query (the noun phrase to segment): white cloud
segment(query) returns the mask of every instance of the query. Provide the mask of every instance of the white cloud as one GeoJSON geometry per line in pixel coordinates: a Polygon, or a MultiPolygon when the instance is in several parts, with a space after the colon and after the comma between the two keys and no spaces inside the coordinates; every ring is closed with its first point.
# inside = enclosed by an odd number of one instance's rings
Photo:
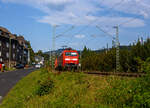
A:
{"type": "MultiPolygon", "coordinates": [[[[92,22],[96,22],[91,24],[95,25],[97,24],[102,25],[111,25],[111,26],[122,23],[128,21],[132,19],[136,16],[141,15],[145,18],[149,18],[150,14],[149,12],[150,10],[150,1],[148,0],[101,0],[1,0],[4,2],[21,3],[29,5],[42,11],[48,15],[37,17],[36,19],[37,21],[43,23],[47,23],[52,25],[55,24],[61,25],[62,24],[69,24],[78,26],[83,25],[87,25],[92,22]],[[110,13],[108,12],[108,15],[107,14],[106,16],[107,12],[108,11],[110,11],[115,10],[112,12],[120,12],[124,15],[120,16],[118,14],[115,16],[113,16],[109,15],[110,13]],[[130,17],[125,17],[126,14],[129,14],[130,17]]],[[[141,27],[145,26],[145,21],[139,18],[134,18],[136,19],[126,24],[124,24],[124,27],[141,27]]]]}
{"type": "Polygon", "coordinates": [[[81,45],[81,43],[77,42],[71,42],[67,44],[69,45],[68,46],[73,48],[76,49],[80,47],[81,45]]]}
{"type": "Polygon", "coordinates": [[[104,0],[102,4],[102,5],[107,7],[109,9],[110,7],[113,11],[114,10],[122,12],[131,14],[140,15],[145,17],[146,14],[146,17],[150,16],[150,12],[149,14],[150,8],[150,1],[148,0],[104,0]],[[113,6],[113,10],[112,8],[113,6]]]}
{"type": "Polygon", "coordinates": [[[78,34],[80,35],[75,35],[75,38],[79,38],[80,39],[85,37],[85,35],[84,35],[78,34]]]}
{"type": "Polygon", "coordinates": [[[80,18],[72,17],[71,18],[68,14],[62,13],[58,14],[49,16],[45,16],[42,18],[38,19],[39,22],[51,24],[51,25],[58,24],[56,25],[64,24],[77,25],[75,26],[84,25],[93,24],[93,26],[97,25],[104,26],[102,25],[112,26],[116,25],[123,24],[122,26],[127,27],[141,27],[145,26],[145,24],[144,20],[139,19],[130,17],[105,17],[107,16],[101,17],[93,17],[92,15],[93,19],[91,19],[87,18],[91,16],[84,16],[80,18]],[[60,17],[61,16],[63,17],[60,17]]]}
{"type": "Polygon", "coordinates": [[[7,2],[20,3],[29,3],[27,4],[33,3],[41,5],[44,4],[53,4],[57,5],[66,3],[74,1],[72,0],[2,0],[3,2],[7,2]]]}

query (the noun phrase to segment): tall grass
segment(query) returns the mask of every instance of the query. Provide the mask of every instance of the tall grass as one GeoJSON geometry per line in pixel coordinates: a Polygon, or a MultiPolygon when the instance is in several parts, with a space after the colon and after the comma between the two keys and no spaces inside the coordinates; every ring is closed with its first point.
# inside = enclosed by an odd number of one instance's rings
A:
{"type": "Polygon", "coordinates": [[[126,78],[110,76],[108,77],[103,77],[91,75],[89,75],[82,73],[65,72],[59,73],[54,73],[50,72],[45,69],[41,69],[30,74],[18,83],[8,94],[4,99],[2,103],[1,108],[113,108],[130,107],[134,106],[133,103],[135,90],[135,84],[138,84],[138,80],[134,78],[126,78]]]}

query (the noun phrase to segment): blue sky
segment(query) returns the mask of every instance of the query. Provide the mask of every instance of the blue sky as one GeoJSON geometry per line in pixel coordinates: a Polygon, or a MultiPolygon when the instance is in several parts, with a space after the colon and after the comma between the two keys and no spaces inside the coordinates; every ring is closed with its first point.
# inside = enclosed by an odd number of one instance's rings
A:
{"type": "Polygon", "coordinates": [[[64,33],[63,35],[56,39],[56,49],[61,48],[61,46],[66,45],[73,48],[78,49],[82,49],[85,45],[91,49],[100,49],[107,46],[105,45],[108,43],[110,48],[112,44],[112,38],[95,27],[98,26],[105,31],[106,31],[113,36],[115,36],[115,29],[112,27],[116,25],[123,24],[119,28],[119,39],[121,45],[127,45],[134,42],[138,37],[142,37],[145,39],[149,36],[150,32],[149,33],[150,23],[150,0],[0,0],[0,26],[6,27],[13,33],[20,35],[24,35],[25,38],[30,41],[34,50],[36,51],[40,49],[46,51],[52,48],[52,31],[53,25],[59,25],[56,29],[56,35],[64,33]],[[73,30],[69,28],[74,27],[73,30]],[[69,31],[65,33],[65,31],[69,31]]]}

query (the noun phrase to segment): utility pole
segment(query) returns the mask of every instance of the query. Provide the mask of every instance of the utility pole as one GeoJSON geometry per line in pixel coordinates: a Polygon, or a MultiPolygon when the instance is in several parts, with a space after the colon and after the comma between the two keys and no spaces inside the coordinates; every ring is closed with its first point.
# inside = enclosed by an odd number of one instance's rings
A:
{"type": "Polygon", "coordinates": [[[82,51],[80,49],[80,66],[79,66],[82,72],[82,66],[81,62],[82,58],[82,51]]]}
{"type": "Polygon", "coordinates": [[[107,46],[106,54],[107,52],[108,54],[108,42],[106,46],[107,46]]]}
{"type": "Polygon", "coordinates": [[[24,43],[23,45],[23,51],[22,60],[22,64],[24,64],[24,43]]]}
{"type": "Polygon", "coordinates": [[[57,27],[59,26],[57,25],[53,25],[52,28],[53,29],[52,32],[52,49],[51,53],[52,59],[51,57],[52,61],[52,69],[54,69],[54,62],[56,54],[55,53],[55,42],[56,38],[57,38],[64,35],[67,31],[68,32],[74,28],[74,26],[73,26],[66,31],[61,34],[57,35],[55,35],[56,26],[57,27]]]}
{"type": "Polygon", "coordinates": [[[11,60],[11,37],[9,37],[9,70],[11,66],[11,62],[10,64],[11,60]]]}
{"type": "Polygon", "coordinates": [[[116,46],[115,42],[116,38],[113,37],[112,42],[112,48],[115,48],[116,46]]]}
{"type": "Polygon", "coordinates": [[[53,65],[52,56],[52,50],[50,48],[50,60],[51,70],[53,68],[52,63],[53,65]]]}
{"type": "Polygon", "coordinates": [[[2,41],[0,41],[1,51],[0,49],[0,53],[1,59],[0,57],[0,62],[2,62],[2,52],[3,54],[2,49],[2,41]]]}
{"type": "Polygon", "coordinates": [[[120,70],[120,60],[119,57],[120,59],[119,48],[119,27],[118,26],[114,26],[114,27],[116,30],[116,72],[119,72],[120,70]]]}
{"type": "Polygon", "coordinates": [[[55,34],[56,27],[58,27],[58,25],[54,25],[53,28],[52,41],[52,52],[53,50],[52,55],[52,69],[54,69],[54,65],[55,55],[55,37],[56,39],[55,34]]]}
{"type": "Polygon", "coordinates": [[[51,57],[51,50],[49,48],[49,65],[50,67],[51,57]]]}
{"type": "Polygon", "coordinates": [[[32,48],[28,48],[28,66],[30,63],[30,49],[32,48]]]}

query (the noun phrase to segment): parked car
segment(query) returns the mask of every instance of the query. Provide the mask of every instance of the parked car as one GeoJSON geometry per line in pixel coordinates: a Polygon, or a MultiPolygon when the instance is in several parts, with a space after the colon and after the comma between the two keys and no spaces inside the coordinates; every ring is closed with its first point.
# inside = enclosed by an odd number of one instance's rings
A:
{"type": "Polygon", "coordinates": [[[18,64],[14,67],[17,69],[23,69],[24,67],[24,65],[22,64],[18,64]]]}
{"type": "Polygon", "coordinates": [[[35,68],[41,68],[41,64],[35,64],[35,68]]]}

